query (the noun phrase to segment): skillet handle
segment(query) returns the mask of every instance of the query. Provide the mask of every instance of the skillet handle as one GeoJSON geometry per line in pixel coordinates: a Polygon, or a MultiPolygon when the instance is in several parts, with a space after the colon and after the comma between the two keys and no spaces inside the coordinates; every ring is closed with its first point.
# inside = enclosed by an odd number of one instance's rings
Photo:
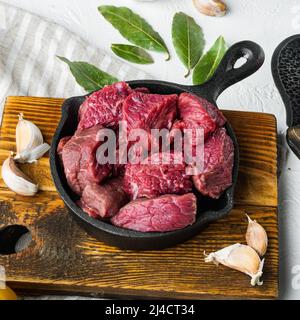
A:
{"type": "Polygon", "coordinates": [[[213,102],[215,102],[219,96],[225,89],[253,74],[263,65],[265,57],[263,49],[257,44],[251,41],[242,41],[230,46],[211,79],[202,85],[191,87],[192,91],[201,95],[213,102]],[[240,67],[234,68],[235,63],[243,56],[247,61],[242,65],[240,67]]]}

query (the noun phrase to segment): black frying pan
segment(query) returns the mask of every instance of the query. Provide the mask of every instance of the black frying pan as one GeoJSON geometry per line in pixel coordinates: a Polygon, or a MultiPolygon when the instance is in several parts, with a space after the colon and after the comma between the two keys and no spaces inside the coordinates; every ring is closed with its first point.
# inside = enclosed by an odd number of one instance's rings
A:
{"type": "MultiPolygon", "coordinates": [[[[233,172],[233,185],[225,191],[218,200],[214,200],[204,197],[197,193],[198,205],[198,209],[196,222],[192,225],[180,230],[162,233],[147,233],[132,231],[117,227],[105,222],[91,218],[77,206],[75,202],[78,198],[74,195],[68,186],[65,176],[56,151],[59,142],[62,137],[69,135],[73,135],[77,127],[78,122],[77,120],[78,110],[86,97],[74,97],[66,100],[62,107],[62,117],[53,138],[50,154],[50,162],[52,175],[58,192],[74,217],[83,228],[89,233],[98,239],[112,245],[126,249],[145,250],[160,249],[172,246],[185,241],[196,235],[207,224],[223,217],[232,209],[234,188],[237,180],[238,172],[239,154],[237,140],[235,135],[229,123],[226,124],[226,128],[229,135],[233,140],[235,151],[235,156],[233,172]]],[[[202,85],[196,86],[186,86],[173,83],[152,80],[130,81],[128,82],[131,87],[148,87],[152,93],[167,94],[179,94],[183,92],[187,92],[201,96],[215,104],[218,97],[225,89],[237,82],[249,76],[259,69],[264,61],[264,53],[261,47],[255,43],[250,41],[243,41],[236,44],[229,48],[214,75],[210,80],[202,85]],[[238,68],[234,68],[236,61],[243,56],[248,60],[243,65],[238,68]]]]}

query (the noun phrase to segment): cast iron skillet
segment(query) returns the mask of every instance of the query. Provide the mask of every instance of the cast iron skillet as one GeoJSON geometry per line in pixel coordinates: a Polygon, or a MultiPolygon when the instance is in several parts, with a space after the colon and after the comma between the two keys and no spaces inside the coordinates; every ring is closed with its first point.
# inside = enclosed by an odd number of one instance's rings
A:
{"type": "MultiPolygon", "coordinates": [[[[192,225],[180,230],[176,231],[161,233],[145,233],[128,230],[114,226],[108,223],[91,218],[76,205],[77,198],[72,192],[68,186],[56,151],[59,142],[62,137],[74,134],[78,123],[77,118],[78,110],[80,106],[85,99],[84,95],[83,97],[74,97],[66,100],[62,107],[62,116],[53,139],[50,154],[50,162],[52,175],[58,192],[72,214],[81,226],[90,234],[100,240],[123,249],[146,250],[160,249],[172,246],[185,241],[196,235],[207,224],[223,217],[232,209],[234,188],[237,180],[239,157],[238,146],[236,137],[229,123],[226,124],[226,129],[234,144],[235,154],[233,173],[233,185],[225,191],[221,197],[217,200],[208,199],[197,193],[198,205],[198,209],[196,222],[192,225]]],[[[261,47],[255,43],[250,41],[242,41],[230,47],[220,64],[215,74],[209,81],[202,85],[196,86],[186,86],[167,82],[152,80],[130,81],[128,82],[131,87],[148,87],[152,93],[165,94],[179,94],[183,92],[187,92],[201,96],[215,104],[218,97],[225,89],[237,82],[249,76],[259,69],[264,61],[264,53],[261,47]],[[240,57],[244,57],[248,60],[239,68],[233,68],[236,62],[240,57]]]]}

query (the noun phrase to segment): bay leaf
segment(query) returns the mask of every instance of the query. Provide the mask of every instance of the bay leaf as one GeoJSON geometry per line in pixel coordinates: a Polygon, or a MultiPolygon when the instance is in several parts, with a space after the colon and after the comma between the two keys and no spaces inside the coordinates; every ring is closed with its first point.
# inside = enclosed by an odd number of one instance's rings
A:
{"type": "Polygon", "coordinates": [[[174,47],[178,56],[187,69],[187,74],[184,76],[187,77],[190,73],[190,72],[199,60],[203,52],[205,44],[204,36],[201,27],[197,24],[193,18],[187,15],[182,12],[179,12],[174,15],[172,26],[172,38],[174,47]]]}
{"type": "Polygon", "coordinates": [[[67,64],[77,83],[82,87],[88,92],[91,92],[103,88],[104,86],[112,84],[118,81],[118,79],[99,69],[95,66],[86,62],[78,61],[73,62],[64,57],[58,56],[59,59],[67,64]]]}
{"type": "Polygon", "coordinates": [[[135,46],[123,44],[112,44],[111,47],[112,51],[118,56],[130,62],[140,64],[151,64],[154,62],[153,59],[149,53],[143,49],[135,46]]]}
{"type": "Polygon", "coordinates": [[[170,55],[167,47],[164,41],[161,37],[158,32],[156,32],[148,22],[140,16],[128,8],[126,7],[119,7],[107,5],[104,5],[97,8],[105,19],[113,25],[120,33],[120,34],[130,42],[135,45],[143,48],[149,50],[166,53],[167,55],[167,61],[170,57],[170,55]]]}
{"type": "Polygon", "coordinates": [[[227,50],[227,46],[223,37],[221,35],[215,42],[211,48],[203,55],[197,64],[193,72],[193,84],[198,85],[203,83],[209,80],[213,75],[223,57],[227,50]]]}

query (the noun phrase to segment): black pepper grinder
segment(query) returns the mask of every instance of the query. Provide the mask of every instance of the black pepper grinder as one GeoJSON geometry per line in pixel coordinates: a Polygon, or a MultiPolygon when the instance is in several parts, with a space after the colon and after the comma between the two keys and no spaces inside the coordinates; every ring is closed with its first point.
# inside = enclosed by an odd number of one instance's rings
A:
{"type": "Polygon", "coordinates": [[[286,118],[288,129],[286,135],[287,143],[300,160],[300,34],[296,34],[286,39],[280,43],[274,52],[271,65],[273,78],[276,86],[281,96],[285,106],[287,115],[286,118]]]}

